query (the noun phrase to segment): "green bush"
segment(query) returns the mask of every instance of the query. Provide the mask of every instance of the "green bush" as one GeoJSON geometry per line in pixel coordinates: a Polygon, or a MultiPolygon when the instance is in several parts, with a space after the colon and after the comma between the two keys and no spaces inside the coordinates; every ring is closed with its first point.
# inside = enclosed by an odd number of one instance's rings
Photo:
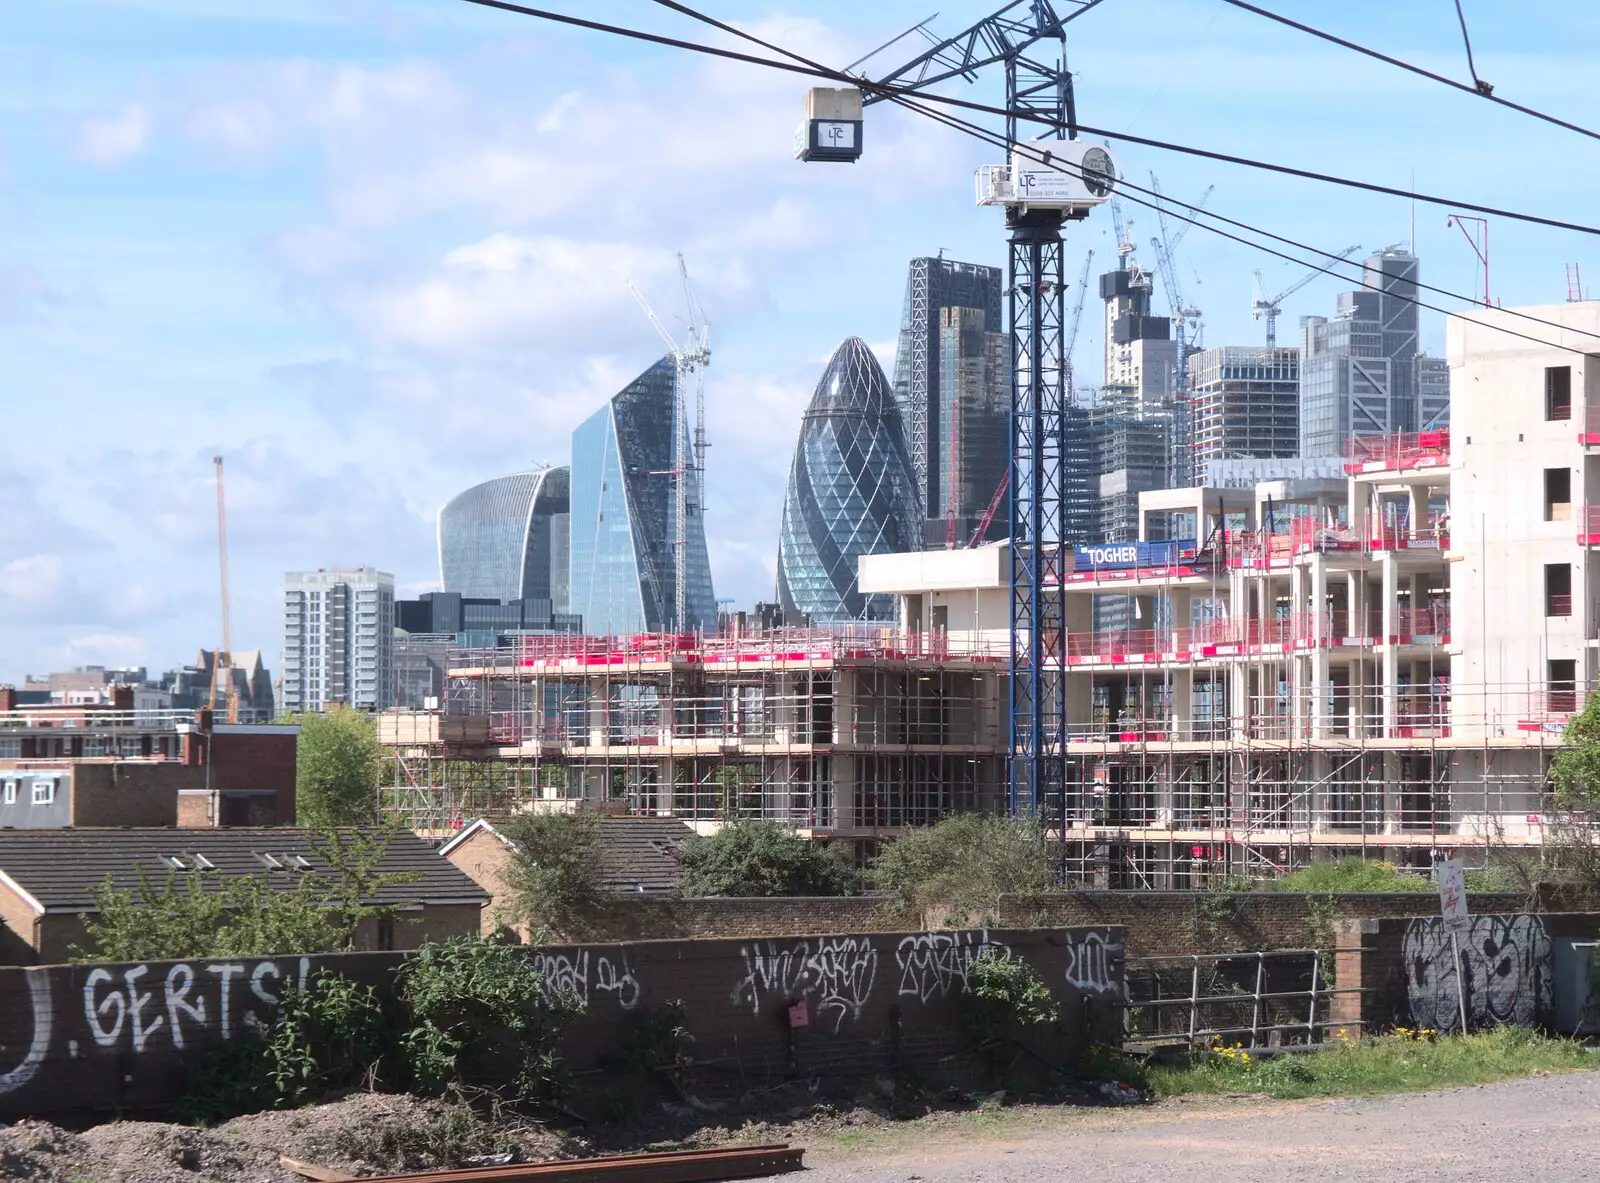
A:
{"type": "Polygon", "coordinates": [[[1059,1020],[1059,1004],[1033,967],[1027,961],[1010,957],[1006,952],[990,947],[984,949],[973,962],[968,977],[971,998],[966,1017],[968,1032],[980,1043],[998,1039],[1016,1030],[1051,1025],[1059,1020]]]}
{"type": "Polygon", "coordinates": [[[1052,890],[1056,883],[1058,851],[1047,842],[1042,821],[1026,816],[959,814],[946,819],[933,826],[913,829],[886,846],[872,863],[868,873],[871,883],[890,894],[906,919],[928,927],[940,923],[947,927],[999,925],[1001,897],[1007,894],[1037,894],[1052,890]]]}
{"type": "Polygon", "coordinates": [[[793,830],[769,821],[735,820],[713,836],[690,838],[680,850],[685,872],[680,890],[686,896],[782,897],[787,896],[847,896],[859,892],[859,879],[840,850],[826,843],[799,837],[793,830]]]}
{"type": "Polygon", "coordinates": [[[400,994],[408,1012],[409,1026],[399,1039],[413,1084],[419,1091],[440,1095],[456,1090],[463,1081],[504,1093],[516,1100],[548,1100],[560,1092],[565,1082],[555,1050],[563,1026],[585,1009],[582,1000],[549,984],[526,949],[495,941],[460,939],[424,946],[405,960],[399,975],[400,994]]]}
{"type": "Polygon", "coordinates": [[[1430,878],[1400,870],[1388,862],[1351,857],[1328,862],[1315,862],[1276,881],[1274,887],[1278,891],[1314,893],[1376,892],[1426,892],[1435,890],[1430,878]]]}

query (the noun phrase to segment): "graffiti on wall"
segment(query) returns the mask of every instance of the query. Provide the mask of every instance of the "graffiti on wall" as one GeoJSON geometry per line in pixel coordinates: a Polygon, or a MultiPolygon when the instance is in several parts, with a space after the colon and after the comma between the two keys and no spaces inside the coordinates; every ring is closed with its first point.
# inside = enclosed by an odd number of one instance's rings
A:
{"type": "MultiPolygon", "coordinates": [[[[179,963],[154,968],[147,964],[90,968],[84,973],[76,1002],[81,1008],[85,1039],[67,1038],[64,1049],[67,1059],[76,1060],[96,1049],[140,1055],[157,1048],[182,1050],[193,1042],[227,1041],[260,1023],[280,1004],[283,989],[290,985],[304,987],[311,971],[312,958],[179,963]]],[[[30,968],[25,971],[32,1013],[32,1033],[27,1052],[10,1070],[0,1075],[0,1096],[29,1085],[50,1051],[59,1025],[50,969],[30,968]]]]}
{"type": "Polygon", "coordinates": [[[541,951],[534,954],[534,966],[552,989],[575,995],[587,1005],[592,1001],[591,989],[612,996],[623,1011],[632,1011],[637,1005],[641,995],[641,986],[625,955],[614,959],[603,954],[594,959],[591,980],[591,953],[587,950],[553,952],[541,951]]]}
{"type": "Polygon", "coordinates": [[[900,972],[898,994],[902,997],[915,997],[921,1002],[955,993],[965,992],[973,963],[984,953],[991,950],[1000,958],[1009,960],[1013,952],[1005,944],[990,939],[987,932],[928,932],[904,937],[897,946],[896,957],[900,972]]]}
{"type": "Polygon", "coordinates": [[[1117,969],[1123,953],[1123,942],[1108,939],[1104,934],[1090,930],[1069,938],[1065,946],[1067,957],[1065,979],[1070,986],[1083,992],[1104,993],[1115,991],[1121,979],[1117,969]]]}
{"type": "Polygon", "coordinates": [[[776,1005],[809,999],[822,1022],[832,1018],[832,1029],[837,1033],[846,1019],[857,1020],[871,992],[877,973],[878,954],[868,937],[839,937],[797,941],[787,944],[774,941],[751,942],[742,946],[743,971],[730,995],[735,1006],[748,1006],[754,1014],[776,1005]]]}
{"type": "MultiPolygon", "coordinates": [[[[1527,915],[1508,916],[1482,915],[1472,917],[1470,929],[1459,937],[1468,1021],[1474,1027],[1502,1025],[1534,1026],[1551,1003],[1550,941],[1542,917],[1527,915]]],[[[1408,922],[1401,942],[1410,1025],[1445,1032],[1460,1028],[1456,961],[1449,933],[1440,917],[1417,917],[1408,922]]]]}

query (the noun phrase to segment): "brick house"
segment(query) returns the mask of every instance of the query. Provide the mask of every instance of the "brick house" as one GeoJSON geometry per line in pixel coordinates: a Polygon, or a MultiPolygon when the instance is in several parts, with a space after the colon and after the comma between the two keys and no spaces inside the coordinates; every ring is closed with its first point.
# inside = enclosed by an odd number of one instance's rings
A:
{"type": "MultiPolygon", "coordinates": [[[[126,890],[138,888],[141,871],[158,888],[171,877],[201,876],[206,885],[247,876],[263,877],[272,885],[291,890],[304,874],[333,874],[306,831],[286,826],[224,829],[114,828],[0,831],[0,917],[6,928],[0,935],[0,964],[54,964],[70,959],[73,947],[87,944],[82,916],[94,911],[93,889],[107,879],[126,890]]],[[[370,949],[410,949],[427,942],[478,934],[490,894],[420,838],[404,830],[392,838],[377,869],[378,875],[409,874],[410,882],[381,887],[367,903],[400,905],[399,921],[389,926],[369,921],[357,937],[359,947],[370,949]]]]}
{"type": "MultiPolygon", "coordinates": [[[[682,865],[675,852],[680,844],[694,834],[690,827],[678,819],[617,816],[601,817],[596,839],[599,887],[614,894],[646,893],[659,895],[676,892],[682,880],[682,865]]],[[[490,894],[490,905],[483,910],[482,923],[485,935],[504,927],[494,905],[507,892],[503,873],[512,853],[511,843],[489,822],[481,819],[471,823],[437,852],[490,894]]],[[[528,935],[522,926],[509,926],[526,940],[528,935]]]]}

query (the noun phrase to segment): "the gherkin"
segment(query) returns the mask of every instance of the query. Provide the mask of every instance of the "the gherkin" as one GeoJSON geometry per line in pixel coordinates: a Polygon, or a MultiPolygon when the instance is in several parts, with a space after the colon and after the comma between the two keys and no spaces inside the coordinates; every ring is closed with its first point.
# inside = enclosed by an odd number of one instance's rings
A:
{"type": "Polygon", "coordinates": [[[814,624],[894,620],[893,598],[885,595],[863,596],[857,586],[857,559],[862,555],[919,549],[921,536],[915,479],[900,414],[884,372],[864,341],[854,337],[844,340],[829,361],[803,418],[786,494],[778,562],[778,594],[786,613],[806,613],[814,624]]]}

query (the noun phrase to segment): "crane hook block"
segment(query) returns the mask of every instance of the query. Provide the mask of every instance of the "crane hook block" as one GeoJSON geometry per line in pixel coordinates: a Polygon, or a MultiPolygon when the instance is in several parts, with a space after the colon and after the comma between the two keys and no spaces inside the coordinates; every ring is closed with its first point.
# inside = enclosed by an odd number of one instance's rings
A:
{"type": "Polygon", "coordinates": [[[805,102],[805,118],[795,132],[795,157],[802,161],[854,162],[860,157],[862,149],[863,107],[861,91],[855,88],[819,88],[808,89],[805,102]]]}

